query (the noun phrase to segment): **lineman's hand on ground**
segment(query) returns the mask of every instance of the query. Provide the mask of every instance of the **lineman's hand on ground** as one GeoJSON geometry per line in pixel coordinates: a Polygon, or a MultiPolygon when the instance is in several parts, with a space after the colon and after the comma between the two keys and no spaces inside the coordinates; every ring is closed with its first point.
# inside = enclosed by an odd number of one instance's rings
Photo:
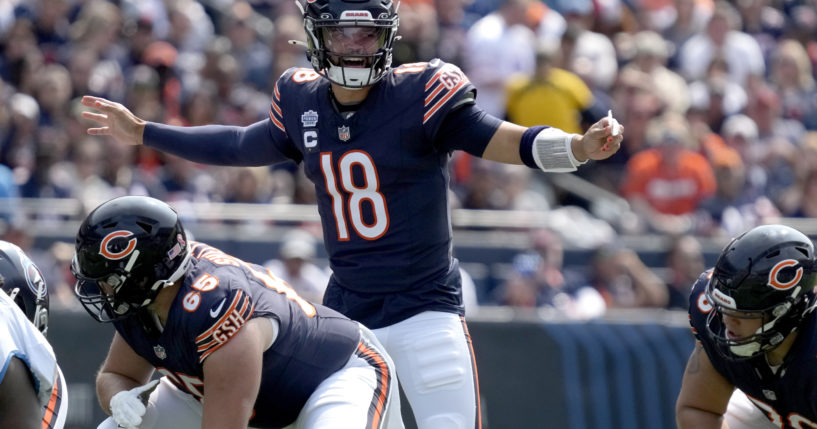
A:
{"type": "Polygon", "coordinates": [[[129,110],[121,104],[102,98],[90,96],[83,96],[81,104],[97,111],[82,111],[82,117],[93,121],[97,123],[98,127],[89,127],[86,132],[91,135],[109,135],[119,142],[130,145],[138,145],[142,144],[142,138],[145,125],[145,121],[137,117],[129,110]]]}
{"type": "Polygon", "coordinates": [[[127,391],[120,391],[110,399],[110,408],[112,417],[119,427],[126,428],[138,428],[142,422],[142,418],[146,411],[146,401],[142,394],[144,393],[149,396],[149,392],[153,390],[159,382],[159,380],[154,380],[146,384],[127,391]]]}

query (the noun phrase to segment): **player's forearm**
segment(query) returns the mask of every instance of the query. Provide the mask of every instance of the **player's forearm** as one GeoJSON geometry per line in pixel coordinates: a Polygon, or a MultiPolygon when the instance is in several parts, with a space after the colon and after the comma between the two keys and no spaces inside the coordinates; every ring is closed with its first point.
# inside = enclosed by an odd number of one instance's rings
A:
{"type": "Polygon", "coordinates": [[[203,408],[202,423],[202,429],[243,429],[247,427],[250,418],[252,414],[252,402],[244,404],[238,407],[227,406],[224,404],[216,404],[208,409],[206,401],[203,408]]]}
{"type": "Polygon", "coordinates": [[[510,164],[522,164],[522,160],[519,152],[520,142],[524,133],[527,128],[508,122],[503,122],[499,127],[489,142],[482,155],[483,159],[510,164]]]}
{"type": "Polygon", "coordinates": [[[261,121],[246,127],[212,125],[192,127],[184,127],[148,122],[145,127],[143,137],[143,144],[194,162],[212,165],[251,166],[260,166],[272,164],[286,160],[275,148],[269,133],[267,121],[261,121]]]}
{"type": "Polygon", "coordinates": [[[696,408],[688,407],[680,407],[676,413],[676,423],[679,429],[728,429],[728,426],[723,416],[707,411],[696,408]]]}
{"type": "Polygon", "coordinates": [[[139,386],[142,384],[131,378],[116,373],[108,372],[101,372],[97,375],[96,382],[96,387],[98,400],[101,407],[107,414],[111,415],[110,405],[110,401],[113,396],[121,391],[129,390],[139,386]]]}

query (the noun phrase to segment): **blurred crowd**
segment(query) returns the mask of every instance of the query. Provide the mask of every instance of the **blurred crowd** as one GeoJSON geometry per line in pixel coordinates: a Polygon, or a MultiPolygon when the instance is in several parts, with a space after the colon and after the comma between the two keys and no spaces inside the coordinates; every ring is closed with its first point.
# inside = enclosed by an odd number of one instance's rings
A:
{"type": "MultiPolygon", "coordinates": [[[[523,125],[548,124],[577,134],[611,110],[627,130],[622,149],[612,158],[575,173],[595,187],[627,200],[628,210],[602,217],[614,234],[655,233],[674,237],[670,259],[701,259],[694,237],[728,237],[777,217],[817,216],[817,0],[402,0],[399,9],[401,38],[394,50],[395,64],[440,59],[459,65],[478,89],[478,104],[491,114],[523,125]]],[[[295,0],[7,0],[0,3],[0,192],[7,213],[17,198],[73,198],[89,209],[112,197],[127,194],[149,195],[169,202],[314,203],[314,189],[295,164],[253,168],[203,166],[143,147],[125,147],[86,133],[78,98],[89,93],[118,101],[146,120],[192,126],[212,123],[246,125],[267,117],[271,89],[281,72],[292,66],[309,67],[303,48],[288,42],[305,38],[295,0]]],[[[512,260],[513,271],[491,299],[496,303],[526,307],[582,308],[579,317],[592,317],[594,307],[685,307],[684,291],[703,266],[670,268],[671,275],[657,276],[632,252],[615,246],[615,238],[593,244],[592,268],[575,274],[558,257],[564,230],[533,231],[530,251],[512,260]]],[[[457,152],[452,163],[452,206],[464,208],[548,211],[574,205],[594,216],[592,201],[556,185],[551,176],[524,168],[491,163],[457,152]]],[[[302,237],[283,252],[306,260],[314,257],[302,237]]],[[[315,266],[307,277],[323,284],[326,274],[315,266]]],[[[61,260],[71,253],[65,249],[50,249],[61,260]]],[[[270,265],[284,273],[289,266],[281,261],[270,265]]]]}

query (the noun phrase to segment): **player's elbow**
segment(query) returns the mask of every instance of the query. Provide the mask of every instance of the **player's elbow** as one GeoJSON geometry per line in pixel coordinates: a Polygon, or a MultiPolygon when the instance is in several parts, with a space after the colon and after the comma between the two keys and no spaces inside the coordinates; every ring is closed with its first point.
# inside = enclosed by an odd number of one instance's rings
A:
{"type": "Polygon", "coordinates": [[[723,420],[723,416],[709,411],[694,407],[678,402],[676,405],[676,424],[678,429],[705,429],[710,428],[715,429],[722,428],[723,420]]]}

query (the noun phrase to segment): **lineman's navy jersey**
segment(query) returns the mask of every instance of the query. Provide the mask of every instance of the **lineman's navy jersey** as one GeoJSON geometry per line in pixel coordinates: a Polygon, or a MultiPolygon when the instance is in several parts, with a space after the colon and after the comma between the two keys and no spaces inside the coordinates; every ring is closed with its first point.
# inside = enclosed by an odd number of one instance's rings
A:
{"type": "MultiPolygon", "coordinates": [[[[707,317],[714,308],[706,299],[705,290],[711,274],[711,269],[702,274],[693,287],[690,297],[689,315],[693,332],[705,351],[716,370],[737,388],[744,392],[755,405],[762,410],[769,419],[779,427],[794,428],[817,428],[817,342],[816,319],[813,312],[809,314],[801,326],[797,339],[788,353],[783,366],[774,374],[762,356],[749,361],[735,362],[724,359],[717,350],[714,342],[707,334],[706,323],[707,317]]],[[[721,322],[717,319],[713,328],[719,330],[721,322]]]]}
{"type": "Polygon", "coordinates": [[[203,396],[206,383],[203,374],[203,362],[238,332],[248,319],[259,317],[271,317],[279,321],[280,329],[272,346],[264,353],[262,379],[250,426],[262,428],[278,428],[293,423],[309,396],[322,381],[345,365],[353,354],[360,340],[359,325],[329,308],[307,302],[265,268],[244,262],[207,245],[192,242],[193,262],[170,309],[167,322],[162,332],[155,329],[155,322],[139,317],[131,317],[115,323],[117,331],[135,351],[149,362],[178,387],[200,400],[203,396]]]}
{"type": "Polygon", "coordinates": [[[394,69],[373,87],[355,114],[347,119],[334,108],[327,80],[311,69],[293,68],[285,72],[275,85],[270,114],[276,131],[286,135],[288,146],[280,150],[303,162],[306,174],[315,184],[325,240],[333,274],[331,282],[352,292],[341,300],[334,296],[332,284],[327,292],[326,304],[373,328],[397,322],[421,311],[434,309],[462,313],[459,272],[451,254],[451,230],[447,196],[449,177],[447,165],[453,146],[463,142],[443,142],[451,147],[436,147],[433,143],[444,117],[463,95],[475,89],[457,66],[435,60],[428,63],[407,64],[394,69]],[[400,292],[404,299],[384,302],[383,294],[400,292]],[[372,312],[383,307],[387,313],[372,312]]]}

